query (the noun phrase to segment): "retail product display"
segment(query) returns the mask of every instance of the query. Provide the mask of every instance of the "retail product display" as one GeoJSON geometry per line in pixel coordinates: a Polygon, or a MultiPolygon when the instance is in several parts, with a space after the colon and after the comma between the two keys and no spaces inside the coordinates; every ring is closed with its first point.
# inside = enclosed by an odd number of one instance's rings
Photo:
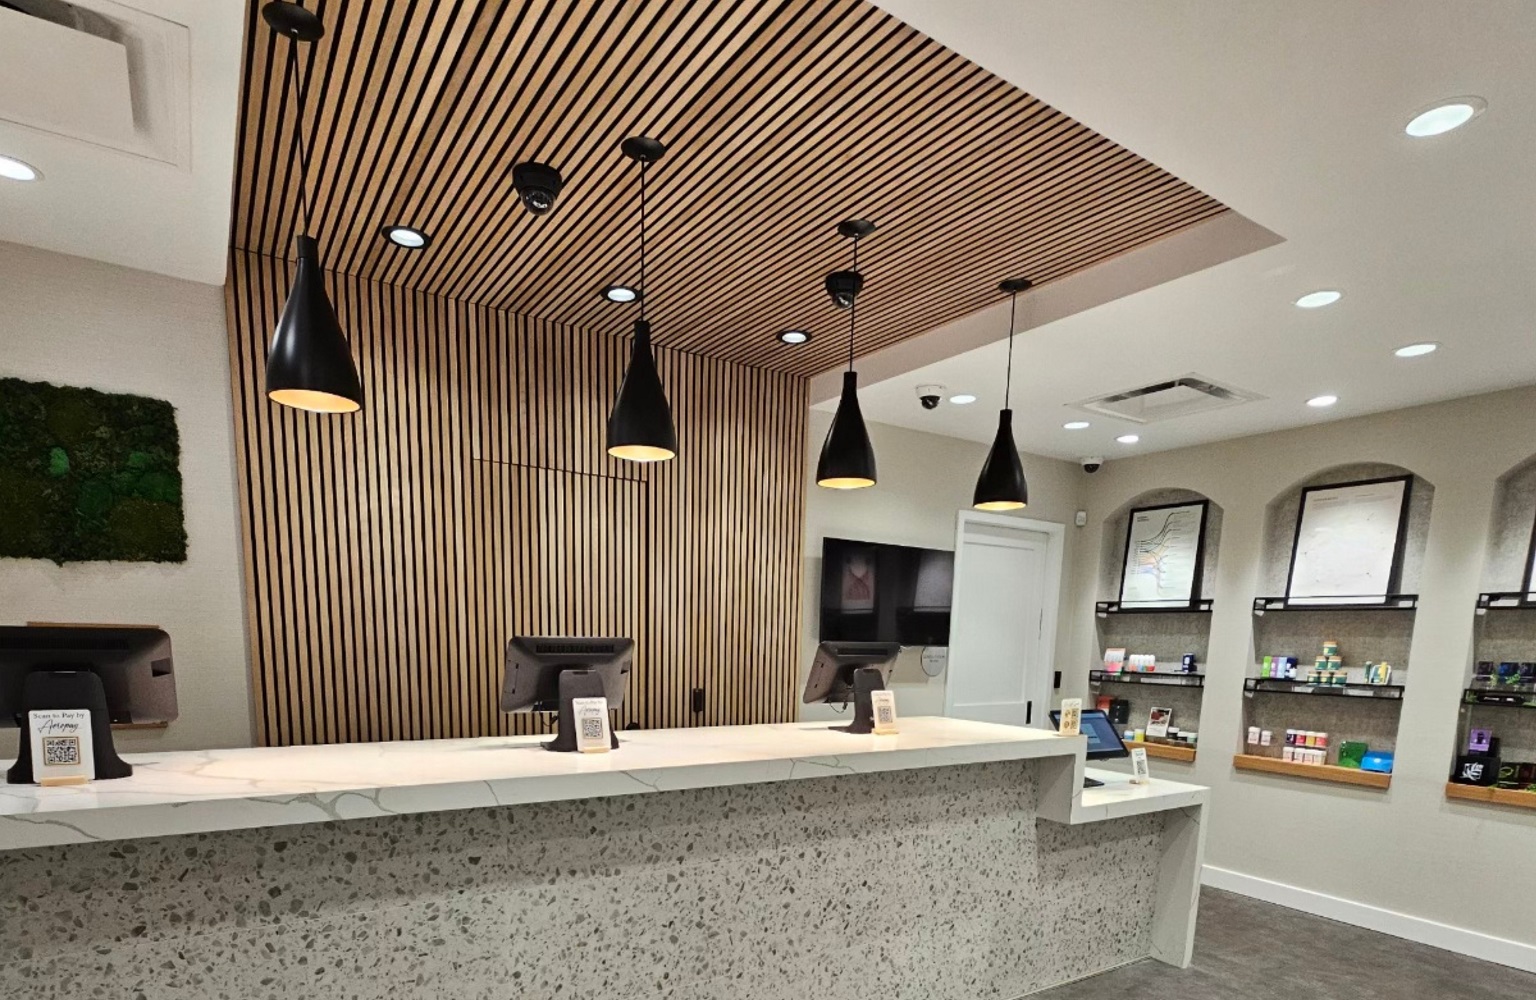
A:
{"type": "Polygon", "coordinates": [[[1509,661],[1495,663],[1490,661],[1480,661],[1474,671],[1472,682],[1472,688],[1508,688],[1518,690],[1536,688],[1536,661],[1515,662],[1509,661]]]}
{"type": "Polygon", "coordinates": [[[1125,669],[1126,653],[1125,648],[1109,648],[1104,652],[1103,664],[1106,671],[1112,673],[1118,673],[1125,669]]]}
{"type": "Polygon", "coordinates": [[[1153,706],[1150,711],[1148,723],[1145,730],[1147,736],[1158,738],[1168,738],[1173,713],[1171,708],[1153,706]]]}

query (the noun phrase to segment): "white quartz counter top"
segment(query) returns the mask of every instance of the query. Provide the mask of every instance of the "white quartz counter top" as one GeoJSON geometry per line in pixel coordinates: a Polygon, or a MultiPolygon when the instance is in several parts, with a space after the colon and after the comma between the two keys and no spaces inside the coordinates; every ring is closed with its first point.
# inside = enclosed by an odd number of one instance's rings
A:
{"type": "Polygon", "coordinates": [[[903,718],[897,736],[856,736],[831,730],[828,722],[623,732],[619,751],[595,755],[550,753],[542,749],[540,736],[157,753],[124,755],[136,767],[133,777],[65,787],[0,784],[0,850],[552,801],[1024,759],[1055,758],[1052,781],[1042,783],[1041,815],[1067,823],[1089,822],[1204,803],[1205,788],[1164,781],[1130,787],[1121,775],[1094,771],[1107,787],[1082,791],[1084,740],[1036,730],[942,718],[903,718]]]}

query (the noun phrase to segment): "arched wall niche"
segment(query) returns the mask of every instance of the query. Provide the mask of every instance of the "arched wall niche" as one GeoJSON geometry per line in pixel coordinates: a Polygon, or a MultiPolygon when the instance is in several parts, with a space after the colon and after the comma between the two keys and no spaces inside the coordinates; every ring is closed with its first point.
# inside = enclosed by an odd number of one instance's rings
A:
{"type": "Polygon", "coordinates": [[[1497,481],[1482,582],[1483,592],[1516,592],[1524,585],[1533,530],[1536,525],[1536,454],[1503,474],[1497,481]]]}
{"type": "MultiPolygon", "coordinates": [[[[1106,648],[1124,648],[1130,653],[1155,654],[1159,672],[1177,670],[1184,654],[1195,654],[1198,672],[1203,674],[1208,655],[1211,613],[1158,610],[1109,614],[1095,619],[1100,657],[1106,648]]],[[[1223,520],[1222,508],[1199,491],[1169,486],[1145,491],[1129,499],[1103,521],[1097,592],[1101,601],[1119,601],[1131,510],[1140,508],[1203,501],[1208,504],[1203,526],[1204,546],[1199,596],[1208,599],[1214,594],[1223,520]]],[[[1095,698],[1119,699],[1128,703],[1127,721],[1121,728],[1133,730],[1146,727],[1152,706],[1172,710],[1172,725],[1184,731],[1199,731],[1204,689],[1200,687],[1178,687],[1105,680],[1093,690],[1095,698]]],[[[1191,759],[1159,753],[1159,747],[1149,746],[1149,753],[1190,764],[1191,759]]],[[[1102,666],[1097,657],[1093,667],[1102,666]]]]}

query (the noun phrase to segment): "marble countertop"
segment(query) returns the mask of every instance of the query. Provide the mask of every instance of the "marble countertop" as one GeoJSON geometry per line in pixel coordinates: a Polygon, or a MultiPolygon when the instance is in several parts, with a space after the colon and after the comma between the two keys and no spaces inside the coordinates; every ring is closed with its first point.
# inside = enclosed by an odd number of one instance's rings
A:
{"type": "Polygon", "coordinates": [[[899,735],[856,736],[831,730],[831,722],[623,732],[619,751],[597,755],[549,753],[540,747],[542,736],[130,754],[134,776],[67,787],[0,785],[0,850],[507,805],[1023,759],[1054,758],[1063,779],[1052,782],[1048,794],[1060,799],[1041,815],[1075,824],[1204,803],[1205,788],[1162,781],[1131,787],[1120,774],[1093,771],[1106,788],[1082,791],[1084,739],[1035,730],[937,717],[902,718],[899,735]]]}

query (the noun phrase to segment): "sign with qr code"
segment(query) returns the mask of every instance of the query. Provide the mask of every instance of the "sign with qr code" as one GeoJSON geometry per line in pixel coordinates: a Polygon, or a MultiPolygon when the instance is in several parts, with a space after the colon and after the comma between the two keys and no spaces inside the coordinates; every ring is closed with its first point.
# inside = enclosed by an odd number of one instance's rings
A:
{"type": "Polygon", "coordinates": [[[875,734],[885,735],[898,733],[895,693],[888,690],[871,692],[871,705],[873,717],[872,729],[875,734]]]}
{"type": "Polygon", "coordinates": [[[43,785],[80,783],[94,778],[94,762],[91,739],[91,713],[84,709],[31,711],[27,714],[34,780],[43,785]]]}
{"type": "Polygon", "coordinates": [[[575,721],[577,750],[586,753],[600,753],[612,750],[612,740],[606,699],[601,697],[573,699],[572,704],[575,721]]]}

